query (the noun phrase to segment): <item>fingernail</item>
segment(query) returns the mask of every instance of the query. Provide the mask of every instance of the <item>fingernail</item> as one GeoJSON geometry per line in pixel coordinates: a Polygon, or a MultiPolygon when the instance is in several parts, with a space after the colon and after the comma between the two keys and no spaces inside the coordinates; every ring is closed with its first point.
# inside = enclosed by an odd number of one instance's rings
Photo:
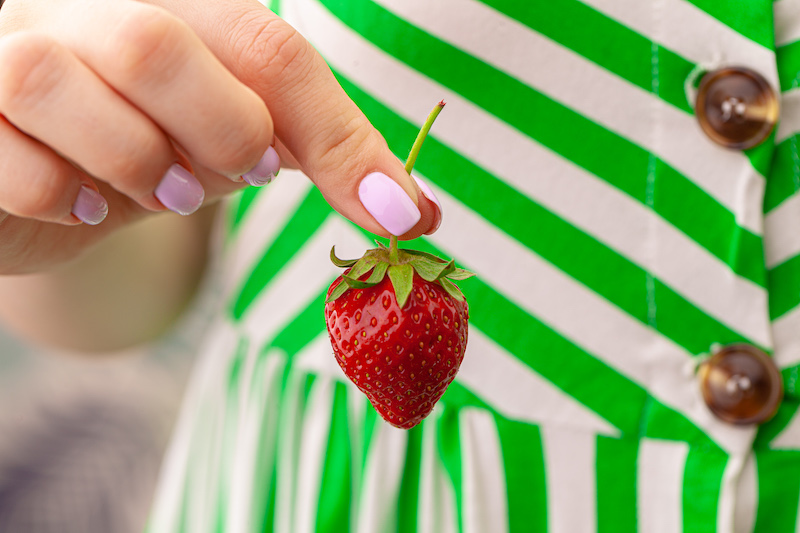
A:
{"type": "Polygon", "coordinates": [[[280,159],[275,149],[271,145],[255,167],[248,172],[242,175],[243,180],[253,186],[259,187],[270,183],[277,176],[280,169],[280,159]]]}
{"type": "Polygon", "coordinates": [[[412,200],[400,185],[383,173],[375,172],[368,175],[361,181],[358,192],[361,203],[374,218],[388,231],[393,235],[399,236],[404,234],[414,227],[421,217],[420,211],[412,200]]]}
{"type": "Polygon", "coordinates": [[[412,176],[420,188],[425,197],[437,206],[437,215],[431,228],[425,234],[429,235],[435,232],[441,224],[443,214],[443,210],[441,204],[432,189],[424,182],[417,177],[412,175],[412,176]]]}
{"type": "Polygon", "coordinates": [[[96,225],[102,222],[106,217],[108,213],[108,204],[104,197],[98,192],[88,186],[82,185],[71,212],[74,216],[83,222],[90,225],[96,225]]]}
{"type": "Polygon", "coordinates": [[[202,205],[204,197],[204,191],[202,186],[199,182],[188,170],[176,163],[170,167],[155,190],[154,194],[163,205],[172,211],[184,216],[192,214],[202,205]]]}

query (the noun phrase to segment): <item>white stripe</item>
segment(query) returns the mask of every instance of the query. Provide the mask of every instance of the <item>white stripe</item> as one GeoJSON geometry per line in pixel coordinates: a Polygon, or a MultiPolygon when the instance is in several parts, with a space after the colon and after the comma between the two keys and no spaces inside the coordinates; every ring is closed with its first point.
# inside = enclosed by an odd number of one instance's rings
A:
{"type": "Polygon", "coordinates": [[[457,520],[454,491],[442,464],[439,454],[436,434],[437,430],[436,420],[441,414],[441,409],[437,406],[432,413],[424,422],[423,439],[421,459],[420,489],[419,496],[419,533],[457,533],[457,520]]]}
{"type": "Polygon", "coordinates": [[[554,426],[543,426],[542,431],[542,442],[544,451],[547,488],[547,516],[549,533],[590,533],[596,530],[596,438],[594,434],[578,430],[570,430],[554,426]]]}
{"type": "Polygon", "coordinates": [[[770,449],[779,449],[796,450],[800,449],[800,410],[796,411],[791,420],[786,426],[770,443],[770,449]]]}
{"type": "Polygon", "coordinates": [[[780,121],[777,128],[776,139],[776,144],[778,144],[800,131],[800,88],[787,91],[781,94],[780,121]]]}
{"type": "MultiPolygon", "coordinates": [[[[389,107],[411,122],[425,116],[430,103],[445,96],[452,114],[460,120],[439,120],[433,133],[439,140],[456,147],[470,159],[490,170],[514,187],[648,270],[704,311],[758,344],[767,346],[769,341],[765,291],[754,283],[734,275],[729,267],[644,206],[614,187],[550,152],[462,98],[403,66],[354,34],[314,2],[305,1],[301,28],[314,36],[314,44],[327,54],[330,62],[365,89],[383,99],[389,107]],[[660,243],[659,254],[653,254],[647,244],[655,240],[660,243]],[[685,266],[690,263],[697,266],[689,273],[685,266]],[[531,177],[531,168],[536,168],[535,178],[531,177]]],[[[731,176],[725,176],[725,190],[738,190],[753,206],[761,222],[760,195],[731,185],[731,176]]]]}
{"type": "Polygon", "coordinates": [[[637,475],[638,521],[641,533],[681,533],[683,529],[682,519],[683,513],[682,500],[684,471],[688,448],[687,443],[654,440],[645,438],[641,442],[639,450],[637,475]]]}
{"type": "Polygon", "coordinates": [[[749,67],[761,73],[773,87],[778,87],[778,79],[773,51],[752,41],[686,0],[660,0],[656,2],[644,2],[640,0],[580,0],[585,4],[589,5],[653,41],[660,44],[693,62],[714,67],[720,64],[729,64],[749,67]]]}
{"type": "Polygon", "coordinates": [[[391,530],[398,513],[402,513],[403,509],[397,509],[397,499],[402,477],[408,441],[407,432],[393,427],[379,420],[373,434],[366,466],[363,489],[360,493],[360,507],[357,533],[369,533],[391,530]]]}
{"type": "Polygon", "coordinates": [[[308,193],[312,186],[309,179],[299,171],[287,170],[281,172],[279,179],[269,185],[269,189],[260,192],[249,208],[247,215],[229,242],[225,246],[227,250],[234,251],[226,259],[223,293],[227,295],[238,288],[248,273],[272,243],[308,193]]]}
{"type": "MultiPolygon", "coordinates": [[[[761,209],[760,200],[765,181],[754,169],[744,154],[722,148],[713,142],[702,132],[695,118],[579,55],[476,0],[438,0],[432,4],[429,0],[374,0],[379,4],[444,41],[448,42],[556,100],[584,116],[653,153],[693,181],[733,213],[740,224],[756,233],[761,234],[761,209]],[[653,135],[657,128],[663,128],[665,135],[653,135]],[[576,73],[580,73],[580,83],[576,83],[576,73]],[[731,184],[744,183],[744,187],[731,184]]],[[[331,54],[334,48],[322,47],[323,55],[331,54]]],[[[389,79],[385,82],[399,84],[397,79],[389,79]]],[[[306,7],[312,3],[308,0],[303,0],[306,7]]],[[[310,33],[313,40],[317,34],[310,33]]]]}
{"type": "Polygon", "coordinates": [[[505,297],[530,314],[539,318],[556,331],[621,373],[645,387],[657,399],[683,413],[727,451],[747,450],[755,429],[731,426],[716,419],[706,407],[690,365],[696,360],[682,348],[574,280],[460,204],[450,196],[437,188],[436,193],[448,216],[438,231],[429,239],[449,256],[461,258],[463,264],[505,297]]]}
{"type": "Polygon", "coordinates": [[[351,383],[335,359],[327,331],[324,331],[311,341],[302,352],[295,357],[294,364],[296,368],[312,374],[325,376],[348,383],[351,383]]]}
{"type": "Polygon", "coordinates": [[[244,326],[252,343],[257,346],[262,345],[285,327],[320,293],[341,274],[341,269],[333,265],[328,259],[331,245],[348,250],[358,248],[362,251],[354,257],[360,256],[369,245],[369,241],[354,232],[343,219],[333,216],[327,219],[316,233],[310,238],[290,261],[284,265],[271,282],[251,305],[248,310],[244,326]]]}
{"type": "Polygon", "coordinates": [[[717,533],[733,533],[736,517],[737,495],[740,479],[746,456],[737,454],[729,457],[727,461],[721,482],[719,501],[717,511],[717,533]]]}
{"type": "Polygon", "coordinates": [[[800,0],[780,0],[773,3],[774,20],[775,28],[775,42],[776,46],[780,46],[791,43],[800,39],[800,0]]]}
{"type": "MultiPolygon", "coordinates": [[[[263,518],[262,512],[265,505],[275,454],[279,400],[276,380],[280,378],[279,370],[283,369],[287,355],[280,350],[273,349],[266,354],[260,354],[260,350],[251,347],[251,353],[261,356],[255,368],[255,379],[257,386],[242,414],[242,421],[236,439],[236,448],[232,452],[234,462],[230,493],[226,532],[237,533],[249,533],[255,521],[263,518]],[[271,436],[262,441],[262,434],[271,436]]],[[[249,383],[252,376],[246,376],[249,383]]]]}
{"type": "MultiPolygon", "coordinates": [[[[173,431],[171,442],[165,457],[158,481],[154,509],[150,519],[149,527],[152,533],[170,533],[178,529],[184,499],[189,497],[186,490],[188,475],[198,465],[190,464],[191,458],[196,456],[204,441],[198,442],[199,426],[206,422],[199,414],[212,380],[219,375],[219,370],[230,358],[222,355],[232,353],[231,346],[236,346],[236,333],[228,323],[221,322],[216,325],[209,335],[190,378],[178,420],[173,431]]],[[[194,493],[201,488],[197,486],[195,490],[189,489],[194,493]]]]}
{"type": "Polygon", "coordinates": [[[475,327],[470,324],[468,348],[456,380],[485,401],[505,417],[535,424],[556,423],[612,436],[618,436],[619,432],[614,426],[539,375],[475,327]]]}
{"type": "Polygon", "coordinates": [[[773,357],[776,365],[781,369],[786,368],[800,364],[800,335],[797,334],[800,330],[800,306],[796,307],[773,322],[773,333],[775,349],[773,357]]]}
{"type": "Polygon", "coordinates": [[[505,468],[496,424],[491,414],[485,410],[473,409],[464,409],[459,413],[463,471],[464,533],[504,533],[509,532],[505,468]]]}
{"type": "Polygon", "coordinates": [[[755,453],[749,452],[741,472],[738,484],[736,496],[736,504],[734,512],[734,522],[735,528],[732,530],[736,533],[752,533],[754,528],[758,503],[758,479],[756,470],[755,453]]]}
{"type": "Polygon", "coordinates": [[[293,372],[289,375],[285,393],[282,397],[281,416],[282,427],[279,433],[276,482],[277,486],[275,507],[276,511],[275,526],[275,531],[284,532],[294,531],[294,510],[295,504],[298,461],[298,443],[301,433],[303,390],[302,385],[306,376],[299,372],[293,372]]]}
{"type": "MultiPolygon", "coordinates": [[[[364,457],[366,445],[364,431],[364,424],[366,409],[372,409],[364,395],[348,380],[347,400],[348,410],[348,422],[351,447],[351,454],[353,458],[359,458],[364,457]]],[[[364,482],[365,466],[360,459],[354,459],[352,463],[352,492],[356,495],[361,494],[364,482]]],[[[351,516],[358,516],[360,512],[360,500],[357,496],[351,499],[351,516]]]]}
{"type": "Polygon", "coordinates": [[[294,527],[291,531],[299,533],[314,533],[320,496],[321,481],[332,416],[333,382],[325,377],[318,377],[312,386],[304,416],[302,434],[302,438],[299,444],[296,495],[296,501],[294,527]]]}
{"type": "Polygon", "coordinates": [[[778,265],[800,253],[800,211],[800,194],[794,194],[766,215],[765,220],[764,243],[766,266],[772,268],[778,265]]]}

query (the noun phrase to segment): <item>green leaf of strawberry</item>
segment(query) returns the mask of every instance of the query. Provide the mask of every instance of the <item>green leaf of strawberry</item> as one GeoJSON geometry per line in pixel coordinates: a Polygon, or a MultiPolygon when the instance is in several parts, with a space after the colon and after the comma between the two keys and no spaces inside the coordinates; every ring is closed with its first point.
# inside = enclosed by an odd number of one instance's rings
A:
{"type": "MultiPolygon", "coordinates": [[[[465,298],[453,281],[473,277],[473,273],[456,267],[455,263],[421,251],[398,248],[396,236],[392,236],[389,247],[377,240],[377,248],[369,250],[359,259],[345,260],[338,258],[331,248],[331,260],[336,266],[349,269],[331,284],[325,306],[326,323],[335,356],[343,371],[366,395],[383,418],[397,427],[411,428],[427,416],[453,379],[463,359],[468,336],[468,307],[465,298]]],[[[420,148],[433,122],[445,103],[441,102],[431,113],[417,137],[406,164],[406,170],[410,173],[420,148]]]]}

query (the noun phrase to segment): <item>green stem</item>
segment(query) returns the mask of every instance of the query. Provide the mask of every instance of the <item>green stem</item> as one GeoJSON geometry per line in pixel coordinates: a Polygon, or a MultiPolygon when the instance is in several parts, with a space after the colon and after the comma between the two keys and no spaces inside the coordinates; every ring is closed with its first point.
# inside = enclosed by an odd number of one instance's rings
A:
{"type": "Polygon", "coordinates": [[[405,165],[406,172],[410,174],[413,168],[422,145],[430,130],[433,123],[445,105],[445,101],[440,101],[430,113],[426,121],[419,132],[412,147],[405,165]]]}
{"type": "MultiPolygon", "coordinates": [[[[418,134],[413,144],[405,165],[406,172],[410,175],[413,168],[421,148],[434,122],[445,105],[445,101],[441,100],[430,113],[418,134]]],[[[391,234],[390,241],[389,261],[393,263],[397,262],[399,258],[398,252],[397,237],[391,234]]]]}

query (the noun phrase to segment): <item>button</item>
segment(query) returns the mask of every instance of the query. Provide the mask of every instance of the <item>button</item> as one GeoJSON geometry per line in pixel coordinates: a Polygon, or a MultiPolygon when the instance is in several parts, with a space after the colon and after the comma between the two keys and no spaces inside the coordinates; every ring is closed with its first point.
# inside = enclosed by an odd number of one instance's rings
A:
{"type": "Polygon", "coordinates": [[[728,148],[743,150],[756,146],[765,140],[770,134],[778,120],[779,108],[777,96],[766,80],[759,74],[749,69],[737,67],[730,67],[708,72],[703,76],[697,93],[695,111],[701,127],[707,136],[717,143],[728,148]]]}
{"type": "Polygon", "coordinates": [[[703,397],[708,407],[717,417],[726,422],[739,425],[760,424],[770,419],[776,412],[783,396],[782,377],[772,359],[764,352],[752,346],[744,344],[736,344],[724,347],[701,365],[698,372],[703,397]]]}

